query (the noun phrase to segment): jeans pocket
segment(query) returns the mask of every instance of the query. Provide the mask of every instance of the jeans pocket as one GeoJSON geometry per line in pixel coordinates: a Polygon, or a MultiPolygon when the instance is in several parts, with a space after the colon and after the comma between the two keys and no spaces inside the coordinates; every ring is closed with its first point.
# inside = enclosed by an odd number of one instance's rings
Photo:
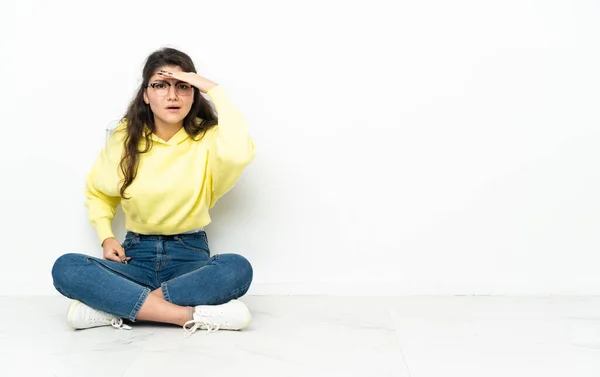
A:
{"type": "Polygon", "coordinates": [[[210,254],[209,248],[207,242],[206,236],[203,233],[202,235],[186,236],[181,236],[177,238],[178,243],[185,248],[191,250],[198,252],[202,252],[210,254]]]}
{"type": "Polygon", "coordinates": [[[126,250],[132,247],[134,244],[140,242],[135,237],[131,236],[127,236],[122,243],[121,246],[126,250]]]}

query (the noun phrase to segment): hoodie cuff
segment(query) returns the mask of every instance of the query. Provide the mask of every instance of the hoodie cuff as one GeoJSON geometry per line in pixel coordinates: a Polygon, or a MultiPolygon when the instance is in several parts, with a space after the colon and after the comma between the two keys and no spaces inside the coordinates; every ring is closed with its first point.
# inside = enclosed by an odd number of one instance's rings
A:
{"type": "Polygon", "coordinates": [[[107,219],[102,219],[97,222],[96,226],[96,230],[100,244],[101,246],[105,239],[106,239],[110,237],[114,237],[114,235],[112,229],[111,220],[107,219]]]}

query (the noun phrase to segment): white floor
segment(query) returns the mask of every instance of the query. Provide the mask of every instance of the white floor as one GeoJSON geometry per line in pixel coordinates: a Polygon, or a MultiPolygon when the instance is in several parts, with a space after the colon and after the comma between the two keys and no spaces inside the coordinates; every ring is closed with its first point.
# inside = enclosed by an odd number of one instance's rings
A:
{"type": "Polygon", "coordinates": [[[242,298],[253,314],[253,324],[243,332],[221,331],[209,334],[195,334],[185,340],[181,328],[164,325],[135,324],[132,331],[115,330],[107,327],[76,331],[67,328],[64,318],[69,301],[61,297],[0,298],[0,376],[30,376],[90,377],[95,376],[237,376],[285,377],[292,376],[403,376],[420,377],[567,376],[571,377],[600,376],[600,297],[561,297],[539,298],[495,297],[402,297],[386,298],[301,296],[297,297],[250,296],[242,298]]]}

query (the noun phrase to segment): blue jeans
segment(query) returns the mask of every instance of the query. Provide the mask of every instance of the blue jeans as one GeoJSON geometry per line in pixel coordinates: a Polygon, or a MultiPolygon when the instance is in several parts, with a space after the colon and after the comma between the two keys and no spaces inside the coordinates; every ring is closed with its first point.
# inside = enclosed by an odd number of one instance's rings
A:
{"type": "Polygon", "coordinates": [[[237,254],[215,254],[211,258],[205,231],[196,233],[165,236],[155,235],[144,235],[128,231],[122,244],[128,257],[133,258],[126,264],[102,259],[80,254],[65,254],[57,259],[52,270],[54,286],[61,294],[69,298],[78,300],[93,308],[134,321],[142,305],[150,292],[160,287],[165,300],[174,304],[184,306],[209,305],[218,305],[243,296],[249,288],[253,275],[252,267],[248,260],[237,254]]]}

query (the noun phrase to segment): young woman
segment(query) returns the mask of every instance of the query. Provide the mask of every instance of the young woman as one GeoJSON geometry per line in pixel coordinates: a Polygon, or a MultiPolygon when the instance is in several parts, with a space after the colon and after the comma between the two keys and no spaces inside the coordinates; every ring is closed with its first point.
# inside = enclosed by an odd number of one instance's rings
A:
{"type": "Polygon", "coordinates": [[[103,259],[81,254],[66,254],[58,258],[52,269],[54,286],[63,295],[74,300],[67,313],[67,324],[76,329],[110,325],[117,328],[131,328],[123,323],[123,319],[162,322],[180,325],[191,334],[198,329],[210,331],[219,329],[238,330],[248,325],[251,317],[247,307],[237,299],[246,293],[252,281],[253,271],[249,261],[237,254],[210,255],[204,228],[210,221],[209,210],[219,198],[232,188],[255,154],[253,142],[249,135],[244,117],[229,99],[223,87],[197,74],[193,62],[187,54],[171,48],[164,48],[153,53],[147,58],[143,71],[143,81],[122,120],[110,137],[87,177],[86,202],[91,223],[95,228],[103,250],[103,259]],[[121,245],[114,236],[111,225],[115,210],[120,203],[125,214],[127,234],[121,245]],[[201,93],[207,94],[216,111],[201,93]]]}

